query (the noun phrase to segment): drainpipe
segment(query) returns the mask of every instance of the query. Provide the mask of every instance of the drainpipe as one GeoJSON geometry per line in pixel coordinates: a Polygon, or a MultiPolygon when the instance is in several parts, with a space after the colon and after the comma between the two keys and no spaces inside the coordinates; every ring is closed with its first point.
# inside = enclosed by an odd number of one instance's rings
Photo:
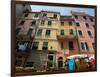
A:
{"type": "MultiPolygon", "coordinates": [[[[75,27],[76,35],[78,46],[78,53],[80,54],[81,51],[80,46],[79,40],[77,32],[77,29],[75,24],[74,22],[75,27]]],[[[74,21],[75,23],[75,20],[74,21]]]]}

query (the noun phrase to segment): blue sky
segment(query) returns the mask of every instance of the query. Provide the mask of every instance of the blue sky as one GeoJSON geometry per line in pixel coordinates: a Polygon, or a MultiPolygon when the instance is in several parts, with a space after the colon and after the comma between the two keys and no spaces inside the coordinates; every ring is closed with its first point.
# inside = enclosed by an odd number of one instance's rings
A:
{"type": "Polygon", "coordinates": [[[57,11],[61,13],[63,15],[70,15],[71,10],[72,11],[79,12],[85,12],[87,14],[94,16],[94,12],[95,13],[93,8],[76,8],[70,7],[66,7],[52,6],[47,6],[35,5],[31,5],[32,11],[39,11],[43,10],[50,11],[57,11]]]}

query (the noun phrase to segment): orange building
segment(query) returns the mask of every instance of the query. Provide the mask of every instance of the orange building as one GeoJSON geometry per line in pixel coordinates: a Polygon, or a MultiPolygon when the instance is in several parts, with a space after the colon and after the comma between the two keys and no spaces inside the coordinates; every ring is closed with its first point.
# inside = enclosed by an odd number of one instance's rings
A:
{"type": "Polygon", "coordinates": [[[78,46],[78,41],[75,27],[74,20],[73,21],[72,16],[61,16],[60,19],[60,24],[58,28],[59,28],[57,33],[58,45],[58,50],[57,54],[58,66],[59,68],[64,67],[64,63],[66,60],[68,56],[78,54],[79,53],[78,46]]]}

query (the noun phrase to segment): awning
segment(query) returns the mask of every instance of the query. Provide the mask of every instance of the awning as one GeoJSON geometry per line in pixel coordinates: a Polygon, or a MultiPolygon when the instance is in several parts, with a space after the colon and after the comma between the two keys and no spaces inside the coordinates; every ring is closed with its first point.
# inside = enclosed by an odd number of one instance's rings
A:
{"type": "Polygon", "coordinates": [[[95,59],[94,55],[93,55],[88,58],[90,59],[95,59]]]}
{"type": "Polygon", "coordinates": [[[88,55],[86,54],[78,54],[76,55],[72,55],[67,57],[67,59],[77,58],[81,58],[88,57],[88,55]]]}

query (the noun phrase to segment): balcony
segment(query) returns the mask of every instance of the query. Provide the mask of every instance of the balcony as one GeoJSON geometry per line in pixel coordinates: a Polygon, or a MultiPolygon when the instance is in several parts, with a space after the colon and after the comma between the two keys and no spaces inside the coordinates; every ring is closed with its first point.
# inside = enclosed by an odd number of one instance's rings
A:
{"type": "Polygon", "coordinates": [[[67,29],[68,30],[64,30],[64,33],[61,33],[61,30],[58,30],[57,34],[57,38],[60,39],[72,39],[76,37],[76,31],[71,31],[67,29]]]}
{"type": "Polygon", "coordinates": [[[17,43],[16,48],[16,54],[27,54],[31,49],[31,43],[27,42],[19,42],[21,43],[17,43]]]}
{"type": "Polygon", "coordinates": [[[28,41],[30,41],[34,38],[35,32],[28,33],[28,31],[20,31],[16,36],[17,40],[28,41]]]}

